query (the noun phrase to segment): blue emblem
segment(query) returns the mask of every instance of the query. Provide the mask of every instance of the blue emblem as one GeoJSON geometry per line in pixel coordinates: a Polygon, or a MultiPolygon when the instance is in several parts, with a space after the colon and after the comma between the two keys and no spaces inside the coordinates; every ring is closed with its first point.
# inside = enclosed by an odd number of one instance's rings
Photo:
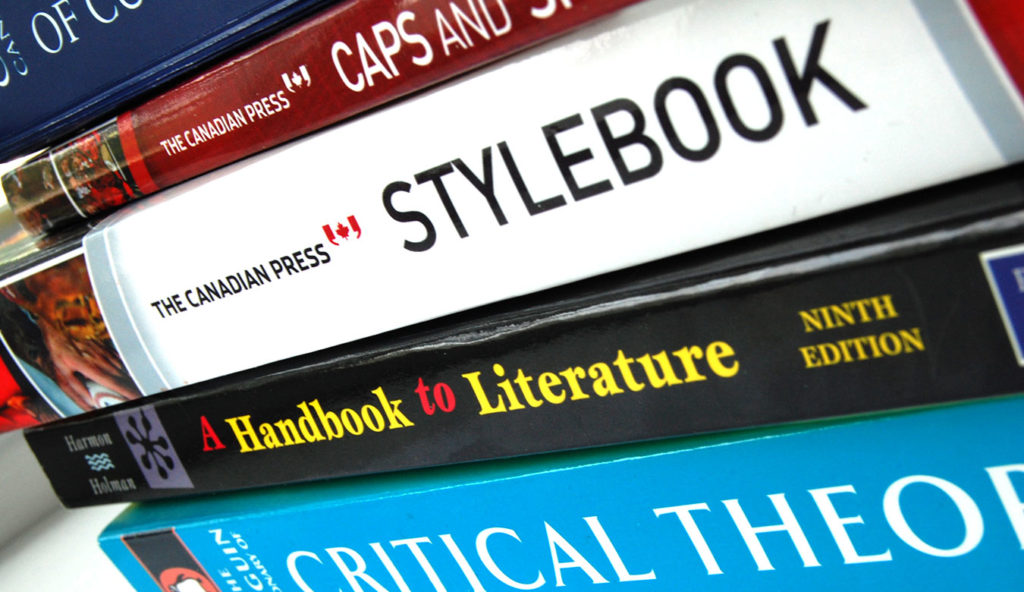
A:
{"type": "Polygon", "coordinates": [[[981,253],[980,257],[1015,352],[1018,364],[1024,367],[1024,313],[1024,245],[1014,246],[981,253]]]}

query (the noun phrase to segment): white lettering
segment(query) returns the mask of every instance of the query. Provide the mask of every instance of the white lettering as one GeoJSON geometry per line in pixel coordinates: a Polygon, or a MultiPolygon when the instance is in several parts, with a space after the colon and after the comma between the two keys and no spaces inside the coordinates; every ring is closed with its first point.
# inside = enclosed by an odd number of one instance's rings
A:
{"type": "Polygon", "coordinates": [[[365,582],[378,592],[388,592],[387,589],[366,573],[367,565],[364,559],[354,550],[342,547],[337,547],[325,549],[353,589],[359,592],[363,590],[357,579],[365,582]],[[348,567],[341,555],[343,553],[351,558],[355,564],[354,568],[348,567]]]}
{"type": "Polygon", "coordinates": [[[419,537],[417,538],[390,541],[393,548],[400,545],[408,547],[430,581],[439,592],[443,592],[445,589],[437,573],[429,562],[419,545],[423,543],[430,543],[429,537],[419,537]]]}
{"type": "Polygon", "coordinates": [[[337,73],[347,87],[356,92],[362,91],[365,87],[365,83],[362,73],[358,74],[355,82],[351,81],[347,76],[341,64],[338,53],[343,52],[350,57],[354,54],[351,50],[345,43],[336,40],[332,46],[332,57],[337,73]]]}
{"type": "Polygon", "coordinates": [[[412,62],[418,66],[424,66],[428,65],[432,62],[433,56],[432,48],[425,36],[417,33],[411,33],[407,31],[406,24],[415,19],[415,14],[410,11],[403,11],[398,15],[397,22],[397,28],[400,36],[403,42],[419,45],[423,48],[423,54],[412,57],[412,62]]]}
{"type": "Polygon", "coordinates": [[[300,574],[296,564],[298,559],[303,557],[307,558],[311,558],[322,564],[319,558],[316,554],[306,551],[292,551],[287,557],[286,561],[288,573],[303,592],[314,592],[310,586],[306,583],[300,574]]]}
{"type": "Polygon", "coordinates": [[[381,545],[377,541],[369,544],[387,570],[402,592],[412,592],[406,583],[394,563],[386,553],[381,545]]]}
{"type": "Polygon", "coordinates": [[[609,583],[582,555],[565,538],[546,522],[544,524],[547,533],[552,563],[555,571],[557,586],[561,587],[565,586],[562,576],[563,569],[574,567],[584,571],[594,584],[609,583]],[[567,562],[560,562],[558,555],[558,548],[568,555],[571,561],[567,562]]]}
{"type": "Polygon", "coordinates": [[[787,532],[792,540],[803,562],[805,567],[820,566],[784,495],[780,493],[768,496],[782,520],[781,524],[758,527],[752,527],[741,507],[736,499],[727,500],[723,501],[741,534],[757,565],[759,571],[774,570],[757,536],[762,533],[781,532],[787,532]]]}
{"type": "Polygon", "coordinates": [[[399,72],[393,61],[392,57],[400,52],[401,46],[400,36],[396,28],[389,22],[383,21],[373,25],[372,30],[378,47],[381,51],[388,66],[391,72],[394,76],[398,76],[399,72]],[[390,38],[390,43],[386,43],[384,37],[385,32],[390,38]]]}
{"type": "Polygon", "coordinates": [[[891,484],[884,494],[883,501],[884,514],[894,532],[905,542],[916,550],[938,557],[954,557],[968,553],[978,545],[982,538],[984,528],[981,513],[977,506],[967,493],[954,484],[942,479],[926,475],[915,475],[902,478],[891,484]],[[932,485],[947,495],[954,503],[964,521],[965,529],[964,539],[958,546],[948,549],[943,549],[927,544],[915,533],[907,522],[900,505],[900,495],[906,487],[917,483],[932,485]]]}
{"type": "Polygon", "coordinates": [[[695,548],[709,575],[718,575],[723,573],[690,512],[694,510],[711,511],[706,503],[684,505],[653,509],[657,517],[670,513],[675,514],[682,524],[687,534],[695,548]]]}
{"type": "Polygon", "coordinates": [[[608,558],[620,582],[625,581],[630,581],[651,580],[656,579],[654,570],[638,575],[630,574],[617,550],[612,543],[606,532],[596,516],[584,517],[585,521],[591,529],[596,537],[598,542],[608,558]]]}
{"type": "Polygon", "coordinates": [[[986,468],[1002,503],[1023,550],[1024,550],[1024,505],[1009,476],[1010,472],[1024,473],[1024,464],[1013,464],[986,468]]]}
{"type": "Polygon", "coordinates": [[[481,531],[476,538],[476,551],[484,565],[493,576],[506,585],[521,590],[532,590],[540,587],[546,582],[540,571],[536,580],[528,585],[514,580],[498,567],[487,546],[488,539],[494,534],[502,534],[513,537],[517,542],[522,542],[515,530],[497,527],[493,527],[481,531]]]}
{"type": "Polygon", "coordinates": [[[48,53],[55,54],[61,51],[63,44],[63,35],[55,19],[45,12],[35,13],[32,19],[32,27],[34,36],[39,47],[48,53]],[[53,29],[57,37],[57,47],[53,48],[44,42],[40,35],[38,23],[40,18],[45,19],[53,29]]]}
{"type": "Polygon", "coordinates": [[[108,18],[104,18],[95,8],[92,0],[85,0],[89,11],[96,20],[104,24],[108,24],[114,22],[118,18],[119,14],[118,10],[116,6],[113,7],[113,14],[108,18]]]}
{"type": "MultiPolygon", "coordinates": [[[[537,7],[531,7],[530,11],[532,16],[539,19],[545,19],[553,16],[558,7],[559,0],[547,0],[543,6],[537,7]]],[[[561,0],[561,5],[566,9],[572,9],[572,0],[561,0]]]]}
{"type": "Polygon", "coordinates": [[[859,515],[848,517],[840,517],[833,504],[830,496],[839,493],[856,493],[852,485],[841,486],[808,490],[817,505],[843,557],[846,564],[882,561],[892,561],[891,553],[888,549],[884,553],[867,556],[860,555],[856,550],[846,530],[846,524],[863,524],[865,520],[859,515]]]}

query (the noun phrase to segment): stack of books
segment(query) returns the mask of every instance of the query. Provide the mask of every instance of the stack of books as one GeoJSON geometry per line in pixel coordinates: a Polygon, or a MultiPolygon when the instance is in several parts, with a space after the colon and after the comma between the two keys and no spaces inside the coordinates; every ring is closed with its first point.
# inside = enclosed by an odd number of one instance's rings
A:
{"type": "MultiPolygon", "coordinates": [[[[1012,1],[843,1],[509,0],[257,2],[226,33],[177,42],[176,52],[142,38],[135,49],[145,65],[113,99],[93,91],[103,113],[60,113],[76,123],[52,137],[14,106],[3,118],[30,139],[0,146],[9,230],[0,265],[0,329],[5,427],[21,430],[58,497],[68,508],[132,502],[98,538],[102,548],[137,590],[427,590],[582,589],[613,582],[639,589],[710,589],[1014,588],[1024,581],[1012,566],[1024,541],[1024,120],[1024,9],[1012,1]],[[180,57],[196,49],[220,64],[180,57]]],[[[76,15],[158,37],[148,5],[123,1],[104,10],[90,3],[76,15]]],[[[71,6],[58,3],[29,20],[44,51],[51,20],[69,43],[76,25],[71,6]]]]}

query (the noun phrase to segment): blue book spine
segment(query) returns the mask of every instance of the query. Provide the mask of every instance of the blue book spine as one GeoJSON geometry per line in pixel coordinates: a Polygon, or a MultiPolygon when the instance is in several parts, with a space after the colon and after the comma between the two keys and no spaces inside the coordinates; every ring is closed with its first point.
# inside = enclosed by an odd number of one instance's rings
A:
{"type": "Polygon", "coordinates": [[[101,535],[100,544],[138,590],[299,590],[303,591],[518,590],[999,590],[1024,589],[1024,395],[848,420],[754,431],[741,435],[693,438],[492,462],[130,507],[101,535]]]}
{"type": "Polygon", "coordinates": [[[153,1],[131,0],[20,0],[4,3],[0,10],[0,160],[7,160],[38,150],[119,112],[141,96],[200,67],[328,3],[328,0],[221,0],[210,2],[198,0],[153,1]]]}

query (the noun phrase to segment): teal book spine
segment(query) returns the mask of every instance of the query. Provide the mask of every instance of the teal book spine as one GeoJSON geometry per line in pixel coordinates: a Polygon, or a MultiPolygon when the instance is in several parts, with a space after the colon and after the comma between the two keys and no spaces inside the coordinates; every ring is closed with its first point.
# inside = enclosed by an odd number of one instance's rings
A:
{"type": "Polygon", "coordinates": [[[1024,429],[1024,396],[1010,396],[856,419],[546,455],[169,502],[152,502],[131,507],[101,534],[100,545],[139,591],[244,590],[318,591],[503,590],[1012,590],[1024,587],[1024,429]]]}

